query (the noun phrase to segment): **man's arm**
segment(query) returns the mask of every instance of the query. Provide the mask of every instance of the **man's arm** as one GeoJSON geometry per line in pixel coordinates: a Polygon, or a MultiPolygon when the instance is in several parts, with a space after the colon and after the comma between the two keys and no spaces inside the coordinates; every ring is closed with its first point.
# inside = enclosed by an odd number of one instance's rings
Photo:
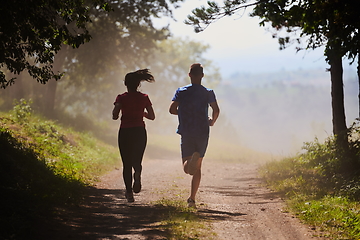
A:
{"type": "Polygon", "coordinates": [[[178,115],[178,109],[179,103],[176,101],[172,101],[171,105],[170,106],[169,111],[171,114],[178,115]]]}
{"type": "Polygon", "coordinates": [[[212,109],[212,115],[211,119],[209,116],[209,126],[213,126],[218,118],[220,113],[220,110],[218,105],[216,101],[211,103],[210,102],[210,106],[212,109]]]}

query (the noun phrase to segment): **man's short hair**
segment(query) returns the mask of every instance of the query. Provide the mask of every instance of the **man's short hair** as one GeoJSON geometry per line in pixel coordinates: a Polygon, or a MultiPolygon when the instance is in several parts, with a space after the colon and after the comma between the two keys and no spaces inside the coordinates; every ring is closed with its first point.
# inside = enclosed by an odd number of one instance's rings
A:
{"type": "Polygon", "coordinates": [[[203,66],[199,63],[195,63],[190,66],[190,71],[189,73],[194,75],[198,75],[203,74],[203,66]]]}

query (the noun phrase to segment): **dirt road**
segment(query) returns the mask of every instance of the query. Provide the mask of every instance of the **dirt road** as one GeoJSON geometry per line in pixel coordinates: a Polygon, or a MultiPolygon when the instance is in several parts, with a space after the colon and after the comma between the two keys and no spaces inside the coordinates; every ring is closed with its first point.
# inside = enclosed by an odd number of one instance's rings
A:
{"type": "MultiPolygon", "coordinates": [[[[120,169],[115,170],[102,178],[96,189],[92,190],[86,204],[75,209],[71,212],[62,215],[58,221],[62,224],[53,224],[44,235],[53,232],[54,239],[166,239],[164,234],[159,228],[159,218],[158,209],[151,202],[165,197],[171,191],[182,191],[184,195],[188,195],[190,183],[190,176],[182,172],[180,160],[145,160],[144,164],[143,177],[143,189],[140,193],[135,195],[135,203],[127,203],[124,198],[123,185],[120,169]]],[[[225,240],[231,239],[242,240],[300,240],[317,239],[312,236],[316,233],[307,226],[303,225],[289,213],[282,211],[285,207],[283,201],[270,191],[261,186],[261,182],[257,175],[257,166],[253,164],[231,164],[223,165],[218,163],[205,160],[203,164],[203,176],[197,201],[198,213],[211,221],[213,230],[217,235],[214,239],[225,240]]]]}

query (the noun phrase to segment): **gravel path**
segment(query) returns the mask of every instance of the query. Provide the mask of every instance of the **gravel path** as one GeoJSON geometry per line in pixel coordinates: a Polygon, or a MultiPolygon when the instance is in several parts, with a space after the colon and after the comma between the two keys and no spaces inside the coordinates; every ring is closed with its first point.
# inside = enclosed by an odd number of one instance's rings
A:
{"type": "MultiPolygon", "coordinates": [[[[150,203],[164,197],[171,192],[180,192],[185,196],[184,201],[188,195],[191,177],[182,172],[180,159],[174,160],[145,160],[142,179],[143,189],[140,193],[135,195],[135,203],[127,203],[124,197],[123,185],[120,167],[102,178],[100,183],[90,191],[85,204],[64,213],[57,219],[56,223],[49,223],[46,229],[38,239],[49,239],[46,235],[52,234],[51,239],[92,239],[96,240],[115,239],[165,239],[165,234],[159,227],[159,208],[150,203]]],[[[222,164],[204,159],[203,166],[203,175],[197,199],[198,211],[204,218],[211,220],[213,230],[217,235],[214,239],[225,240],[231,239],[242,240],[303,240],[314,239],[315,232],[307,226],[301,224],[299,220],[283,210],[285,206],[282,200],[269,190],[261,186],[261,181],[257,175],[257,165],[240,163],[234,164],[222,164]]]]}

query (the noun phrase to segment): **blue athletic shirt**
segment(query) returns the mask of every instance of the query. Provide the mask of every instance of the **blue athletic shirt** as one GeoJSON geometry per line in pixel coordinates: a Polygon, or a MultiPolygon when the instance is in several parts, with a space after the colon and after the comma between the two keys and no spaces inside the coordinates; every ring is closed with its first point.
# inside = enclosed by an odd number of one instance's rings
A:
{"type": "Polygon", "coordinates": [[[178,113],[179,125],[177,131],[178,134],[183,135],[196,135],[205,136],[209,134],[209,130],[208,113],[209,104],[216,101],[216,98],[213,90],[198,84],[190,84],[185,86],[184,86],[177,89],[173,98],[172,101],[175,101],[179,103],[178,109],[178,113]]]}

